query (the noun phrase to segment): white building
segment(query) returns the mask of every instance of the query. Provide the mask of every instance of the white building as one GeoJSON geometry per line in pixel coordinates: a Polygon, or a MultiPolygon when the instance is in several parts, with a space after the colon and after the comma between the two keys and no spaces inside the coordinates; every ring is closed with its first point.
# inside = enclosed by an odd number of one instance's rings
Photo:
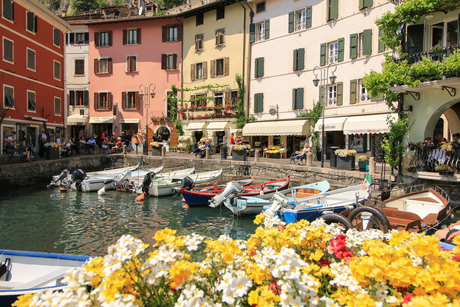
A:
{"type": "MultiPolygon", "coordinates": [[[[303,143],[310,133],[303,123],[293,122],[298,115],[313,107],[313,103],[319,101],[322,89],[326,89],[325,125],[327,150],[332,146],[345,147],[362,152],[374,150],[374,144],[379,145],[383,133],[388,132],[386,120],[389,110],[382,98],[372,98],[362,84],[363,77],[372,70],[381,71],[381,63],[384,59],[385,46],[378,41],[379,29],[373,21],[387,11],[394,10],[394,5],[386,0],[350,0],[346,1],[330,0],[317,1],[305,0],[290,2],[279,0],[251,1],[254,12],[253,23],[251,27],[251,60],[249,106],[249,112],[256,117],[257,121],[246,125],[242,135],[252,137],[252,143],[260,142],[261,146],[274,144],[286,147],[289,152],[300,150],[303,143]],[[326,77],[316,88],[313,82],[315,75],[321,80],[321,69],[325,75],[329,66],[329,76],[333,74],[337,77],[334,84],[326,83],[326,77]],[[289,126],[298,128],[277,130],[277,126],[289,126]],[[279,122],[289,120],[292,124],[279,122]]],[[[316,132],[322,130],[322,118],[315,127],[316,132]]]]}
{"type": "MultiPolygon", "coordinates": [[[[66,63],[66,82],[67,86],[66,105],[69,109],[67,120],[67,137],[74,137],[79,138],[80,134],[80,130],[86,129],[88,122],[89,88],[89,58],[88,54],[89,38],[89,31],[87,25],[83,25],[73,24],[74,31],[66,34],[66,46],[65,53],[66,63]]],[[[71,25],[73,21],[68,21],[71,25]]]]}

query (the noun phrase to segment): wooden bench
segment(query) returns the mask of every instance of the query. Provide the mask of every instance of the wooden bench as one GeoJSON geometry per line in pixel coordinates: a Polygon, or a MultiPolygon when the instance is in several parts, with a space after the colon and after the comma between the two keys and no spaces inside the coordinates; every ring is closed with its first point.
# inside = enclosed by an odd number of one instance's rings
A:
{"type": "Polygon", "coordinates": [[[416,214],[411,212],[400,211],[395,208],[383,208],[383,213],[385,214],[389,221],[392,229],[405,230],[409,232],[418,232],[422,230],[421,224],[425,222],[416,214]]]}

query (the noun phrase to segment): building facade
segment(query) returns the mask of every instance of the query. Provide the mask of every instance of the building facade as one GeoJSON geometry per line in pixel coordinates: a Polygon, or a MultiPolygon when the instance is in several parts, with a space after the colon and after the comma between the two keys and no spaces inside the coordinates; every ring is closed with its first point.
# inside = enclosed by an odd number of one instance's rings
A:
{"type": "MultiPolygon", "coordinates": [[[[325,105],[325,127],[327,151],[332,147],[355,149],[359,152],[369,152],[379,145],[383,134],[389,131],[385,121],[389,110],[382,97],[371,97],[362,83],[363,76],[373,70],[380,71],[386,48],[379,42],[379,28],[374,24],[375,19],[387,11],[394,10],[394,5],[386,0],[356,0],[344,1],[330,0],[318,1],[302,0],[288,3],[280,0],[250,1],[255,14],[251,26],[251,61],[249,107],[249,112],[257,118],[257,122],[246,124],[242,135],[252,137],[251,143],[263,148],[272,145],[278,145],[287,149],[289,153],[299,150],[303,147],[303,142],[309,137],[308,124],[299,123],[298,117],[313,108],[313,104],[319,101],[325,105]],[[276,121],[285,126],[290,125],[289,121],[299,128],[283,130],[284,135],[271,128],[276,121]],[[332,84],[329,77],[333,75],[337,77],[332,84]],[[317,88],[313,82],[314,78],[319,80],[317,88]]],[[[321,118],[313,129],[319,132],[323,129],[321,118]]]]}
{"type": "Polygon", "coordinates": [[[1,141],[3,149],[3,139],[13,131],[17,131],[17,137],[19,141],[24,139],[28,142],[32,142],[34,146],[38,146],[38,136],[41,130],[46,129],[52,140],[55,134],[65,133],[65,123],[64,94],[65,90],[64,77],[64,47],[63,34],[68,31],[70,26],[36,1],[19,1],[2,0],[0,24],[2,45],[2,59],[0,63],[0,76],[2,83],[0,90],[2,99],[0,124],[2,133],[1,141]]]}
{"type": "MultiPolygon", "coordinates": [[[[169,13],[183,17],[184,25],[182,84],[182,93],[181,118],[185,128],[185,134],[195,142],[207,137],[218,148],[220,143],[227,143],[231,132],[237,129],[236,118],[237,118],[238,90],[237,75],[241,76],[243,85],[246,90],[248,85],[249,33],[249,27],[251,10],[245,1],[237,2],[225,0],[221,1],[209,1],[203,5],[201,1],[190,1],[169,11],[169,13]]],[[[247,99],[245,94],[242,98],[245,106],[247,99]]]]}

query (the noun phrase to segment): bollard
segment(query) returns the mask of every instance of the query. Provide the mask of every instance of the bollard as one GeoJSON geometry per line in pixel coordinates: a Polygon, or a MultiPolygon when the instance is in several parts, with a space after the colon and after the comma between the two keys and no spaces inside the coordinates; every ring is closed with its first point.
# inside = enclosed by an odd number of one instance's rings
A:
{"type": "Polygon", "coordinates": [[[310,152],[309,151],[306,155],[306,166],[311,167],[312,167],[313,161],[313,154],[310,152]]]}
{"type": "Polygon", "coordinates": [[[375,174],[376,172],[376,166],[375,157],[371,156],[369,160],[369,173],[371,174],[375,174]]]}
{"type": "Polygon", "coordinates": [[[208,148],[210,147],[206,148],[206,159],[210,159],[211,155],[210,148],[208,148]]]}
{"type": "Polygon", "coordinates": [[[167,147],[163,146],[161,148],[161,156],[164,157],[166,156],[166,148],[167,147]]]}
{"type": "Polygon", "coordinates": [[[123,154],[127,154],[127,146],[125,143],[123,146],[123,154]]]}
{"type": "Polygon", "coordinates": [[[255,150],[254,159],[255,157],[254,161],[257,162],[259,162],[259,157],[260,159],[259,154],[259,150],[255,150]]]}

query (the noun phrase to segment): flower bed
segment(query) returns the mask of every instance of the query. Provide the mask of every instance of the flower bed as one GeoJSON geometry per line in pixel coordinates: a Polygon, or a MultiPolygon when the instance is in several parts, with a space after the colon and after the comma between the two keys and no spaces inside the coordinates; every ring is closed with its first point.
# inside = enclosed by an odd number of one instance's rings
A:
{"type": "MultiPolygon", "coordinates": [[[[303,221],[287,225],[284,230],[278,227],[280,221],[276,218],[265,217],[264,223],[247,241],[233,240],[224,234],[217,240],[207,240],[199,235],[176,236],[176,230],[165,229],[155,232],[155,250],[147,255],[141,256],[148,246],[129,235],[122,236],[115,245],[109,247],[107,256],[93,258],[80,268],[66,274],[62,282],[68,284],[63,291],[53,293],[42,291],[33,296],[27,295],[20,297],[15,306],[224,306],[441,306],[456,305],[460,303],[460,274],[459,257],[460,247],[455,247],[453,251],[439,249],[436,237],[395,231],[386,235],[376,230],[358,232],[353,229],[344,234],[337,225],[327,225],[321,220],[310,223],[303,221]],[[206,245],[200,261],[194,261],[193,255],[204,241],[206,245]]],[[[258,224],[264,219],[262,214],[255,218],[258,224]]],[[[456,237],[453,243],[460,244],[460,237],[456,237]]]]}

